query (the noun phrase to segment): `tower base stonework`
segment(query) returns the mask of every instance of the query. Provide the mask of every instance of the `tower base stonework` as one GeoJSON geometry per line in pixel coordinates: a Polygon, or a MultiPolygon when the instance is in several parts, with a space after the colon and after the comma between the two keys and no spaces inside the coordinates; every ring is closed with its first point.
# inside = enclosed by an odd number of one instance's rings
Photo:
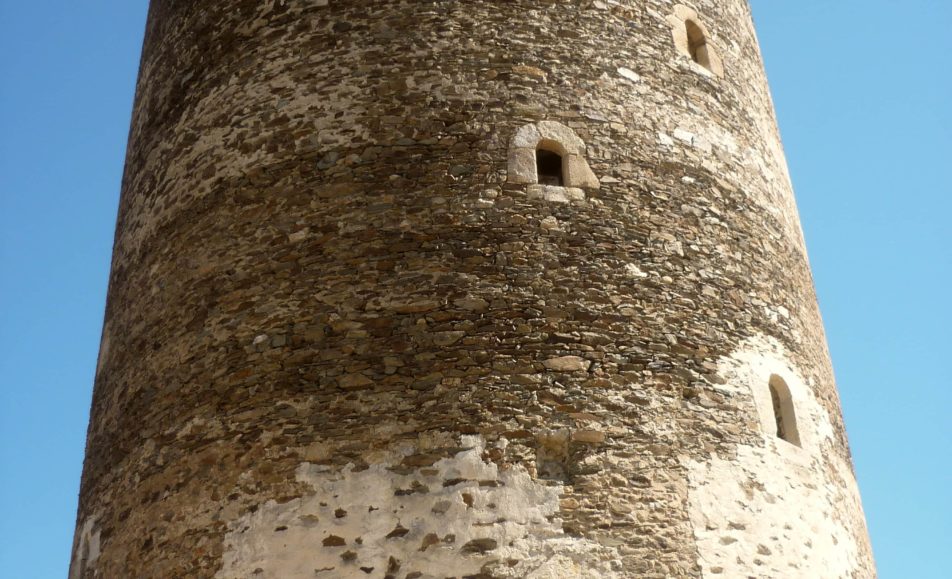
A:
{"type": "Polygon", "coordinates": [[[747,1],[671,1],[301,0],[195,2],[152,0],[127,155],[70,577],[501,579],[716,577],[873,578],[875,571],[804,244],[747,1]]]}

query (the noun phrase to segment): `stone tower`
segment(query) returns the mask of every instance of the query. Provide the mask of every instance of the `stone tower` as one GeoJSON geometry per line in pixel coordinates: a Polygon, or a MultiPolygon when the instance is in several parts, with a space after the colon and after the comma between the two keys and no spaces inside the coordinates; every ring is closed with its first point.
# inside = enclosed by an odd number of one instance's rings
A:
{"type": "Polygon", "coordinates": [[[800,227],[747,0],[503,0],[152,0],[128,148],[70,578],[505,579],[714,577],[871,578],[875,571],[800,227]]]}

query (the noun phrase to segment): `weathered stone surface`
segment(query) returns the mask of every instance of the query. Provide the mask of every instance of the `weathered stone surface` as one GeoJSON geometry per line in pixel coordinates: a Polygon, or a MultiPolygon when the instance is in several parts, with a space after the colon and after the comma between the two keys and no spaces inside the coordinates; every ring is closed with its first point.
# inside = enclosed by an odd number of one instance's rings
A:
{"type": "Polygon", "coordinates": [[[584,372],[588,370],[591,364],[589,361],[577,356],[562,356],[564,357],[552,358],[544,361],[543,364],[548,369],[561,372],[584,372]]]}
{"type": "Polygon", "coordinates": [[[571,187],[554,186],[533,184],[527,187],[527,197],[531,200],[543,200],[550,203],[558,203],[563,204],[583,202],[586,198],[585,193],[582,189],[571,187]]]}
{"type": "Polygon", "coordinates": [[[340,387],[348,390],[364,388],[373,384],[373,381],[366,377],[360,374],[351,374],[342,377],[338,380],[340,387]]]}
{"type": "Polygon", "coordinates": [[[698,0],[689,8],[664,0],[410,2],[405,0],[275,2],[152,0],[122,190],[70,577],[205,578],[495,577],[500,578],[871,577],[875,575],[800,227],[746,1],[698,0]],[[790,387],[799,441],[780,439],[768,384],[776,374],[790,387]],[[565,186],[537,184],[535,149],[541,145],[564,157],[565,186]],[[708,69],[687,42],[686,18],[703,24],[708,69]]]}
{"type": "Polygon", "coordinates": [[[448,331],[444,332],[437,332],[433,334],[433,339],[435,345],[442,346],[446,346],[454,344],[467,335],[466,331],[448,331]]]}
{"type": "Polygon", "coordinates": [[[640,82],[641,78],[637,73],[628,68],[624,67],[619,67],[617,70],[618,74],[624,78],[635,83],[640,82]]]}
{"type": "Polygon", "coordinates": [[[603,432],[591,430],[580,430],[572,433],[572,439],[576,442],[591,444],[599,444],[605,441],[606,437],[605,433],[603,432]]]}

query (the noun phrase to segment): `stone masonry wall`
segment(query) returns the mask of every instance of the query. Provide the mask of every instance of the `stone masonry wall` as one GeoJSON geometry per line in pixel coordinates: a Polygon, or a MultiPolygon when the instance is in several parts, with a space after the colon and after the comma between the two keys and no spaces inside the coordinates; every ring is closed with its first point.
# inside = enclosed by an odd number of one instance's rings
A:
{"type": "Polygon", "coordinates": [[[71,578],[430,578],[875,577],[875,573],[801,232],[750,14],[745,0],[697,0],[684,7],[667,0],[225,0],[214,2],[151,1],[118,219],[110,286],[88,438],[71,578]],[[540,145],[572,153],[573,188],[527,184],[512,145],[517,134],[549,139],[540,145]],[[720,67],[712,74],[677,48],[671,17],[694,10],[720,67]],[[789,384],[802,440],[799,447],[776,437],[767,384],[774,374],[789,384]],[[559,134],[581,139],[567,149],[559,134]]]}

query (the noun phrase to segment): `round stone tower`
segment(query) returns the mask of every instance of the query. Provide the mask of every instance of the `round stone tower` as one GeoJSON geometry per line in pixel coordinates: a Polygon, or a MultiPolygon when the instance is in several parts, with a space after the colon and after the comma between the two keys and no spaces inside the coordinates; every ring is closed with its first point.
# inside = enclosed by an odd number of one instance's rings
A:
{"type": "Polygon", "coordinates": [[[571,0],[219,0],[152,0],[124,176],[70,578],[501,579],[716,577],[871,578],[875,572],[805,249],[747,0],[571,0]]]}

